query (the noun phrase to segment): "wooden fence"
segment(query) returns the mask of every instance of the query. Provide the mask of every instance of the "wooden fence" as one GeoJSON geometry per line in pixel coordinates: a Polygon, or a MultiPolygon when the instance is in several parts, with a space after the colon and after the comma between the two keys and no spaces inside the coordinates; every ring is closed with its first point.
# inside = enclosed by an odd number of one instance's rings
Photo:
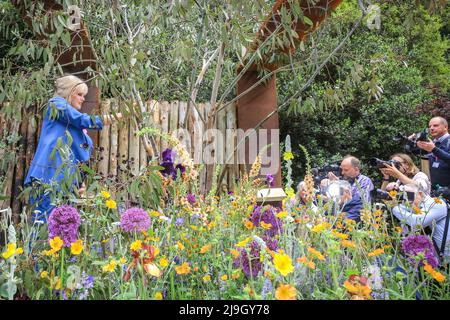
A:
{"type": "MultiPolygon", "coordinates": [[[[223,143],[209,145],[207,149],[206,133],[205,125],[197,111],[197,108],[205,121],[211,109],[210,103],[198,104],[196,109],[191,105],[194,121],[184,124],[187,107],[187,103],[178,101],[168,102],[147,101],[145,114],[163,133],[174,134],[184,143],[195,163],[203,163],[204,160],[216,157],[220,159],[231,159],[226,166],[226,174],[219,187],[230,189],[239,176],[238,156],[234,152],[236,144],[236,111],[234,105],[230,105],[218,113],[217,128],[221,133],[224,139],[223,143]],[[188,130],[178,130],[184,127],[188,130]]],[[[14,213],[19,213],[24,205],[17,198],[23,186],[23,182],[32,160],[38,143],[42,122],[43,114],[34,107],[28,110],[24,110],[21,119],[8,117],[0,110],[0,142],[4,143],[0,150],[0,160],[3,165],[0,169],[4,186],[0,193],[11,197],[0,201],[0,209],[10,206],[14,213]]],[[[100,131],[89,131],[90,135],[97,144],[94,156],[99,160],[95,163],[91,163],[91,167],[99,173],[110,178],[120,177],[121,171],[130,171],[135,175],[146,166],[151,158],[147,153],[141,140],[136,134],[137,130],[135,123],[131,118],[125,121],[116,122],[100,131]]],[[[215,165],[204,165],[199,173],[200,187],[203,192],[211,187],[212,178],[215,169],[215,165]]],[[[102,101],[100,108],[102,115],[118,108],[114,99],[102,101]]],[[[161,154],[169,146],[166,140],[156,138],[154,154],[161,154]]]]}

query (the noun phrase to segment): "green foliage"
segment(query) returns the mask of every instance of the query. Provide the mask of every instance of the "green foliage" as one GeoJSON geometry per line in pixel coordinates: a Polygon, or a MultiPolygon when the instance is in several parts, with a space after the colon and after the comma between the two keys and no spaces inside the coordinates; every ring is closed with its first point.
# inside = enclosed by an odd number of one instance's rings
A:
{"type": "MultiPolygon", "coordinates": [[[[442,88],[448,88],[448,63],[445,59],[445,53],[450,43],[439,34],[443,24],[439,15],[431,15],[422,7],[411,3],[398,6],[386,4],[381,5],[381,30],[370,30],[364,26],[358,29],[344,48],[329,62],[311,87],[301,94],[297,102],[281,115],[281,131],[292,136],[294,153],[302,153],[296,146],[301,143],[310,151],[314,166],[337,160],[348,154],[353,154],[367,164],[369,159],[374,156],[385,159],[395,152],[403,151],[403,147],[391,139],[398,133],[410,134],[425,128],[430,115],[426,113],[417,113],[416,106],[432,99],[434,94],[426,88],[434,83],[442,88]]],[[[335,44],[333,37],[339,36],[339,30],[346,30],[350,22],[349,11],[354,12],[354,5],[346,2],[335,14],[324,27],[321,49],[314,48],[317,40],[312,37],[306,52],[329,53],[335,44]]],[[[301,73],[296,74],[288,73],[279,77],[279,90],[280,100],[290,96],[306,82],[308,78],[301,73]]],[[[294,162],[294,176],[302,177],[306,169],[302,160],[294,162]]],[[[364,171],[378,180],[379,172],[375,169],[365,167],[364,171]]],[[[308,75],[308,66],[301,66],[302,70],[308,75]]]]}

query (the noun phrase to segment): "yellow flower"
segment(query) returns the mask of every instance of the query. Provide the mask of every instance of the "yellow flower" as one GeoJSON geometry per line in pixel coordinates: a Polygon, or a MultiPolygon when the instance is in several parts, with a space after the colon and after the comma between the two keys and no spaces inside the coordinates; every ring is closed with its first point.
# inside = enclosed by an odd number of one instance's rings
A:
{"type": "Polygon", "coordinates": [[[265,221],[261,221],[260,223],[263,228],[267,230],[271,228],[272,226],[272,224],[268,223],[263,222],[265,221]]]}
{"type": "Polygon", "coordinates": [[[398,226],[394,228],[396,232],[396,233],[401,234],[402,232],[402,227],[398,226]]]}
{"type": "Polygon", "coordinates": [[[144,265],[144,268],[147,273],[157,278],[161,276],[162,274],[161,270],[154,264],[152,263],[148,263],[144,265]]]}
{"type": "Polygon", "coordinates": [[[205,253],[211,249],[211,245],[209,243],[208,245],[204,245],[200,250],[200,254],[204,254],[205,253]]]}
{"type": "Polygon", "coordinates": [[[435,202],[435,203],[440,204],[444,203],[438,198],[436,197],[434,198],[433,198],[435,202]]]}
{"type": "Polygon", "coordinates": [[[23,248],[20,247],[16,249],[16,254],[19,255],[23,253],[23,248]]]}
{"type": "Polygon", "coordinates": [[[288,284],[286,285],[281,285],[276,289],[275,296],[277,300],[295,300],[296,298],[297,293],[296,288],[288,284]]]}
{"type": "Polygon", "coordinates": [[[246,220],[244,224],[245,226],[248,230],[252,230],[254,227],[254,225],[251,221],[247,220],[246,220]]]}
{"type": "Polygon", "coordinates": [[[115,269],[117,265],[118,264],[116,260],[112,260],[111,262],[102,267],[102,271],[104,272],[108,272],[112,273],[115,269]]]}
{"type": "Polygon", "coordinates": [[[127,261],[125,257],[122,257],[119,261],[121,265],[122,263],[122,265],[126,263],[127,261]]]}
{"type": "Polygon", "coordinates": [[[285,189],[285,192],[288,198],[291,199],[295,198],[295,192],[293,188],[289,187],[285,189]]]}
{"type": "Polygon", "coordinates": [[[191,269],[188,263],[186,262],[179,266],[175,267],[175,270],[177,274],[182,275],[187,274],[189,273],[191,269]]]}
{"type": "Polygon", "coordinates": [[[308,252],[310,253],[318,259],[324,261],[325,259],[325,257],[317,250],[311,247],[309,249],[308,247],[308,252]]]}
{"type": "Polygon", "coordinates": [[[167,259],[165,258],[161,258],[159,261],[160,266],[164,268],[168,266],[169,263],[167,259]]]}
{"type": "Polygon", "coordinates": [[[294,157],[293,153],[289,151],[290,152],[284,152],[283,157],[284,161],[288,161],[293,159],[294,157]]]}
{"type": "Polygon", "coordinates": [[[338,238],[342,240],[348,239],[348,234],[337,232],[339,231],[334,230],[332,231],[333,235],[334,235],[338,238]]]}
{"type": "Polygon", "coordinates": [[[278,253],[274,255],[273,262],[277,271],[278,271],[284,276],[294,271],[294,265],[293,267],[291,258],[286,254],[282,254],[278,253]]]}
{"type": "Polygon", "coordinates": [[[140,250],[142,247],[142,242],[141,240],[137,240],[135,241],[130,245],[130,249],[136,251],[140,250]]]}
{"type": "Polygon", "coordinates": [[[63,244],[63,240],[59,237],[57,236],[55,237],[49,241],[50,243],[51,248],[56,252],[57,252],[62,249],[63,244]]]}
{"type": "Polygon", "coordinates": [[[286,211],[281,211],[275,215],[280,219],[281,219],[287,216],[288,214],[288,212],[286,211]]]}
{"type": "Polygon", "coordinates": [[[418,215],[419,215],[423,214],[422,210],[416,206],[414,206],[413,209],[414,213],[418,215]]]}
{"type": "Polygon", "coordinates": [[[48,272],[46,271],[42,271],[40,275],[40,278],[43,279],[48,278],[48,272]]]}
{"type": "Polygon", "coordinates": [[[185,246],[179,241],[178,240],[177,245],[179,250],[184,250],[185,248],[185,246]]]}
{"type": "Polygon", "coordinates": [[[370,293],[371,295],[371,289],[369,286],[360,284],[358,283],[353,284],[349,281],[345,281],[343,287],[352,295],[352,299],[358,298],[363,300],[365,299],[369,300],[372,299],[370,293]]]}
{"type": "Polygon", "coordinates": [[[221,278],[222,281],[227,281],[228,279],[228,275],[222,275],[221,278]]]}
{"type": "Polygon", "coordinates": [[[163,296],[161,292],[156,292],[155,297],[154,296],[155,300],[162,300],[163,298],[163,296]]]}
{"type": "Polygon", "coordinates": [[[319,233],[330,226],[330,224],[326,222],[322,223],[321,223],[314,226],[311,230],[312,232],[319,233]]]}
{"type": "Polygon", "coordinates": [[[11,243],[7,245],[7,250],[3,253],[2,254],[3,258],[7,260],[8,259],[15,254],[16,250],[16,244],[13,244],[11,243]]]}
{"type": "Polygon", "coordinates": [[[57,277],[55,278],[57,279],[56,282],[54,289],[56,290],[59,290],[61,287],[61,279],[57,277]]]}
{"type": "Polygon", "coordinates": [[[391,198],[395,198],[397,195],[398,194],[396,190],[393,190],[389,191],[389,194],[391,198]]]}
{"type": "Polygon", "coordinates": [[[237,247],[244,247],[246,246],[249,241],[250,243],[251,238],[249,237],[245,239],[234,245],[237,247]]]}
{"type": "Polygon", "coordinates": [[[107,208],[111,209],[115,209],[117,206],[116,202],[113,200],[107,200],[105,203],[107,207],[107,208]]]}
{"type": "Polygon", "coordinates": [[[204,282],[209,282],[211,280],[211,276],[210,275],[206,275],[202,278],[204,282]]]}
{"type": "Polygon", "coordinates": [[[109,199],[110,197],[110,193],[107,191],[101,191],[101,195],[106,199],[109,199]]]}
{"type": "Polygon", "coordinates": [[[71,244],[71,254],[76,255],[78,255],[82,252],[83,248],[83,244],[81,239],[80,239],[75,242],[71,244]]]}
{"type": "Polygon", "coordinates": [[[347,240],[343,240],[340,242],[343,247],[352,248],[356,248],[356,244],[352,241],[347,240]]]}
{"type": "Polygon", "coordinates": [[[374,257],[384,253],[384,249],[377,249],[369,253],[368,254],[369,257],[374,257]]]}
{"type": "Polygon", "coordinates": [[[157,217],[161,216],[162,214],[160,212],[153,210],[151,211],[150,212],[150,216],[157,217]]]}

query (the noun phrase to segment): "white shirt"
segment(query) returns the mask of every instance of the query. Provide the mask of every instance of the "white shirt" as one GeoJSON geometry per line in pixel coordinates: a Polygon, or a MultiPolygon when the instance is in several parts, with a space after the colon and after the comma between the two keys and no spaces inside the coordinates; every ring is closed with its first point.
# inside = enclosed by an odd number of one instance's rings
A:
{"type": "MultiPolygon", "coordinates": [[[[420,209],[424,213],[418,214],[411,212],[411,209],[402,204],[394,207],[392,211],[395,217],[413,228],[416,226],[428,227],[432,228],[432,236],[438,247],[440,249],[441,247],[445,225],[445,218],[447,214],[447,204],[441,199],[442,203],[437,203],[434,199],[427,195],[420,205],[420,209]]],[[[444,253],[444,260],[450,263],[450,232],[448,232],[446,242],[444,253]]]]}

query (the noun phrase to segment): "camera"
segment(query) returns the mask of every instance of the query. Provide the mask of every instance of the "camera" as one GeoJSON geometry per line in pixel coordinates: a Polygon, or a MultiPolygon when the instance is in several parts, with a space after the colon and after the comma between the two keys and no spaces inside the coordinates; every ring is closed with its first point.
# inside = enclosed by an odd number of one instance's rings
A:
{"type": "Polygon", "coordinates": [[[316,187],[320,186],[320,183],[322,179],[328,178],[328,173],[331,172],[337,177],[340,179],[342,178],[340,166],[340,160],[339,162],[335,162],[330,164],[325,164],[324,166],[317,168],[312,168],[312,173],[314,177],[314,183],[316,187]]]}
{"type": "Polygon", "coordinates": [[[408,153],[420,156],[424,156],[427,152],[426,151],[421,149],[417,146],[417,142],[420,141],[428,141],[428,129],[424,129],[423,131],[416,133],[415,132],[415,136],[413,139],[409,139],[406,135],[400,133],[396,135],[393,139],[394,141],[405,144],[404,145],[404,150],[408,153]]]}
{"type": "Polygon", "coordinates": [[[400,169],[401,164],[399,161],[391,160],[387,161],[383,160],[373,157],[370,161],[371,166],[374,166],[378,168],[384,168],[388,165],[394,166],[398,169],[400,169]]]}
{"type": "MultiPolygon", "coordinates": [[[[386,191],[381,189],[377,189],[373,191],[371,195],[374,201],[377,202],[385,200],[391,200],[393,199],[390,194],[386,191]]],[[[411,192],[399,191],[397,196],[397,200],[401,202],[406,201],[414,201],[415,196],[415,192],[411,192]]]]}

